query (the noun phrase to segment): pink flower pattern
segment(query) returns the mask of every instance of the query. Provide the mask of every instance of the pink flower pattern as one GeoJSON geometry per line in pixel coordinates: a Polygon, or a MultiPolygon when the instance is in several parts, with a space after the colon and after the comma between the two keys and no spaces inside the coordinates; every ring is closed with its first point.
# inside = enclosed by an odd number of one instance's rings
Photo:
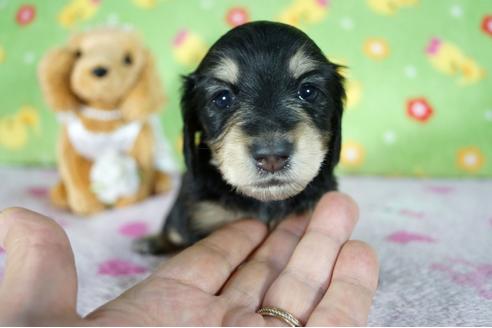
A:
{"type": "Polygon", "coordinates": [[[391,242],[401,244],[405,244],[413,242],[431,243],[435,242],[435,239],[427,235],[419,233],[414,233],[402,230],[403,231],[398,231],[393,233],[388,236],[387,235],[387,240],[391,242]]]}
{"type": "Polygon", "coordinates": [[[26,193],[34,198],[45,198],[47,197],[49,193],[48,188],[47,188],[43,186],[33,186],[26,189],[26,193]]]}
{"type": "Polygon", "coordinates": [[[445,273],[455,283],[461,286],[473,288],[477,293],[480,296],[486,299],[492,300],[492,263],[473,263],[469,261],[461,259],[453,259],[445,263],[434,263],[431,265],[431,269],[445,273]]]}
{"type": "Polygon", "coordinates": [[[128,237],[137,238],[142,237],[148,234],[148,230],[149,230],[147,225],[145,222],[133,221],[135,222],[130,222],[123,225],[118,229],[119,233],[123,235],[128,237]]]}
{"type": "Polygon", "coordinates": [[[145,267],[138,265],[126,260],[118,259],[111,259],[104,262],[99,265],[98,273],[101,275],[116,276],[124,276],[140,274],[144,273],[148,271],[145,267]]]}

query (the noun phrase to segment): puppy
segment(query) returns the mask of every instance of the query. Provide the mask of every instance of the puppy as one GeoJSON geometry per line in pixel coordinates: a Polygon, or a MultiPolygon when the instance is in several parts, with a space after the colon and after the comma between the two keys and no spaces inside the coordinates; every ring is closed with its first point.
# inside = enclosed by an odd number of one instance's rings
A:
{"type": "Polygon", "coordinates": [[[284,24],[269,22],[253,22],[238,27],[225,34],[210,49],[194,73],[185,77],[181,104],[184,123],[184,155],[187,169],[176,201],[167,217],[161,234],[138,241],[135,246],[142,253],[160,254],[174,251],[194,243],[225,223],[247,217],[255,217],[271,226],[291,214],[301,214],[311,211],[323,194],[338,187],[332,171],[339,160],[344,92],[342,76],[337,72],[338,66],[328,60],[314,42],[300,30],[284,24]]]}

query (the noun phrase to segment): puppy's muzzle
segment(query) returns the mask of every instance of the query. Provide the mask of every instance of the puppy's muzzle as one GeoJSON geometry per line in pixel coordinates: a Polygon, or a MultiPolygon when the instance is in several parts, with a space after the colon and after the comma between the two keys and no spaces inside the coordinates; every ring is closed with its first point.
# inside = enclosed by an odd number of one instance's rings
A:
{"type": "Polygon", "coordinates": [[[259,170],[273,174],[282,170],[287,166],[293,151],[293,144],[287,140],[283,139],[275,139],[277,140],[259,141],[254,142],[250,148],[250,152],[256,166],[259,170]]]}

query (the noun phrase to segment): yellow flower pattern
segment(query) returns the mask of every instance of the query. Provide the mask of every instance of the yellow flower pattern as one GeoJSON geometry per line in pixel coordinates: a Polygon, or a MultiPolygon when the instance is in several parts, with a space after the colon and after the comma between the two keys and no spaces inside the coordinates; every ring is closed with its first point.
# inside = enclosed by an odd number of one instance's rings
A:
{"type": "Polygon", "coordinates": [[[185,29],[181,29],[183,30],[178,31],[173,40],[172,45],[172,50],[176,61],[183,65],[190,67],[193,67],[197,65],[205,55],[208,49],[208,47],[199,35],[192,31],[185,29]]]}
{"type": "Polygon", "coordinates": [[[66,28],[70,28],[77,24],[90,19],[97,13],[99,6],[99,1],[89,0],[71,0],[68,4],[63,7],[60,12],[58,18],[60,25],[66,28]]]}
{"type": "Polygon", "coordinates": [[[472,173],[479,171],[485,163],[485,158],[483,154],[478,147],[467,147],[460,149],[457,153],[457,163],[459,168],[467,172],[472,173]]]}
{"type": "Polygon", "coordinates": [[[299,26],[303,24],[312,24],[317,23],[323,20],[327,14],[328,10],[328,0],[293,0],[293,2],[281,13],[279,17],[279,21],[291,25],[295,26],[299,26]]]}
{"type": "Polygon", "coordinates": [[[394,15],[401,9],[407,7],[411,7],[417,5],[419,2],[419,0],[367,0],[368,6],[375,12],[382,15],[394,15]]]}
{"type": "Polygon", "coordinates": [[[29,130],[35,129],[33,130],[39,133],[39,116],[37,110],[30,106],[22,106],[16,114],[0,117],[0,147],[4,147],[13,150],[20,150],[27,144],[29,137],[29,130]]]}
{"type": "Polygon", "coordinates": [[[3,49],[2,45],[0,45],[0,64],[4,63],[6,56],[4,48],[3,49]]]}
{"type": "Polygon", "coordinates": [[[346,167],[349,168],[357,167],[363,164],[365,155],[365,152],[363,148],[359,143],[352,141],[348,141],[342,145],[341,156],[341,164],[346,167]]]}
{"type": "Polygon", "coordinates": [[[365,54],[370,58],[376,60],[380,60],[384,59],[388,56],[390,52],[388,42],[381,38],[371,38],[366,40],[363,47],[364,51],[365,54]]]}

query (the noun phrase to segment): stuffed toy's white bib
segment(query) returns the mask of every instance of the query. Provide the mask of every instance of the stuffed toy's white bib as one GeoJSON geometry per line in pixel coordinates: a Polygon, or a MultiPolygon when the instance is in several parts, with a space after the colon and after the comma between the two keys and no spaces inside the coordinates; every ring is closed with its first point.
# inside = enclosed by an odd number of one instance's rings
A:
{"type": "Polygon", "coordinates": [[[79,154],[88,159],[94,161],[103,154],[109,151],[114,151],[124,153],[128,153],[132,148],[142,128],[142,123],[138,122],[132,122],[124,125],[110,132],[95,132],[88,130],[80,120],[78,118],[69,121],[66,125],[68,136],[72,146],[76,149],[79,154]]]}
{"type": "MultiPolygon", "coordinates": [[[[59,115],[59,119],[65,126],[70,143],[80,155],[94,162],[90,174],[91,188],[101,202],[108,204],[112,204],[120,198],[133,195],[138,191],[140,180],[137,162],[129,154],[143,126],[144,122],[130,122],[110,132],[96,132],[88,130],[77,116],[73,114],[59,115]]],[[[171,158],[170,146],[163,137],[161,124],[157,115],[152,115],[148,121],[153,131],[155,148],[154,155],[155,168],[160,171],[175,171],[177,167],[171,158]]],[[[119,110],[106,111],[88,107],[83,107],[80,112],[82,116],[103,121],[115,120],[121,118],[121,114],[119,110]]]]}
{"type": "Polygon", "coordinates": [[[138,167],[135,159],[123,153],[115,151],[109,150],[101,154],[93,164],[90,171],[91,189],[96,195],[100,201],[106,204],[113,204],[121,197],[128,197],[137,193],[140,182],[138,167]]]}

